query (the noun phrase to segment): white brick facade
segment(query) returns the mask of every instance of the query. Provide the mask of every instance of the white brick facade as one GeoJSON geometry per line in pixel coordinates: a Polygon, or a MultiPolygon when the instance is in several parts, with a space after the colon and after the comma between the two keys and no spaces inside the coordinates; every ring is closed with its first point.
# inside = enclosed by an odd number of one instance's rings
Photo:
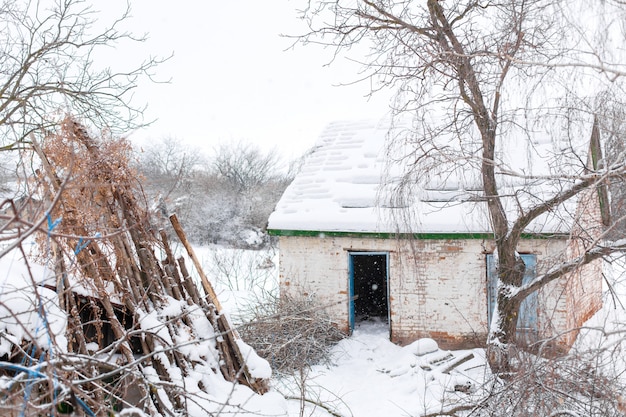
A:
{"type": "MultiPolygon", "coordinates": [[[[485,255],[494,251],[493,241],[478,239],[424,239],[420,240],[344,237],[330,237],[322,235],[315,237],[280,236],[280,282],[283,295],[312,297],[322,305],[342,330],[349,331],[349,252],[385,252],[389,254],[389,304],[392,340],[404,344],[421,337],[432,337],[445,347],[467,347],[484,345],[487,331],[487,279],[485,255]]],[[[580,272],[575,279],[560,280],[541,290],[539,299],[542,306],[538,318],[539,329],[545,336],[565,331],[578,322],[575,317],[589,313],[575,313],[573,309],[580,308],[581,301],[578,297],[581,292],[590,296],[597,294],[597,280],[591,273],[588,280],[580,272]],[[577,294],[569,294],[574,286],[577,294]]],[[[519,253],[534,253],[537,257],[539,273],[563,258],[568,248],[568,239],[523,239],[518,249],[519,253]]],[[[595,301],[585,299],[584,311],[596,310],[595,301]]]]}
{"type": "MultiPolygon", "coordinates": [[[[305,160],[301,170],[287,189],[267,222],[270,233],[280,236],[280,278],[283,295],[314,297],[324,307],[342,330],[349,331],[358,300],[360,317],[366,317],[363,299],[377,306],[385,304],[376,314],[383,316],[388,307],[392,340],[405,344],[421,337],[432,337],[445,346],[484,346],[488,327],[488,288],[486,255],[494,251],[489,211],[480,189],[480,174],[474,165],[432,167],[423,178],[415,178],[415,189],[410,198],[395,199],[399,186],[409,179],[401,174],[418,169],[419,165],[405,167],[414,158],[400,158],[397,164],[389,163],[393,156],[387,146],[387,138],[413,131],[399,125],[366,121],[332,123],[322,134],[316,147],[305,160]],[[376,273],[353,265],[364,260],[362,252],[385,253],[388,273],[387,298],[381,303],[373,277],[376,273]],[[350,264],[362,292],[351,311],[350,264]],[[397,233],[406,236],[416,233],[420,239],[383,238],[397,233]],[[362,288],[373,288],[369,294],[362,288]]],[[[574,184],[571,176],[588,169],[581,157],[583,150],[564,153],[555,141],[542,141],[531,144],[525,140],[508,141],[497,158],[510,172],[531,173],[538,180],[522,181],[514,176],[498,178],[501,194],[499,198],[507,217],[511,222],[574,184]]],[[[544,211],[524,227],[525,234],[539,238],[520,240],[517,252],[535,255],[537,274],[580,256],[602,232],[600,210],[595,190],[589,190],[544,211]]],[[[530,318],[527,333],[541,337],[558,336],[557,342],[567,348],[578,334],[575,329],[601,307],[601,263],[599,259],[541,288],[524,307],[522,320],[530,318]]]]}

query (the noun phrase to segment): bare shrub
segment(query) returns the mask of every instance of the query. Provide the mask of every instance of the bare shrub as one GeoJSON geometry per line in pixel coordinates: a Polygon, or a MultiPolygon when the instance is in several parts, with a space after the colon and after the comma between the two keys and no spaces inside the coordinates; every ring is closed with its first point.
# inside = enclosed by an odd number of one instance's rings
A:
{"type": "Polygon", "coordinates": [[[166,138],[145,149],[139,157],[138,169],[146,179],[146,194],[153,203],[155,213],[163,219],[158,226],[169,230],[166,216],[174,211],[184,223],[189,226],[188,238],[196,244],[218,244],[247,249],[262,249],[271,241],[265,230],[269,216],[291,178],[279,172],[280,160],[276,153],[265,154],[251,145],[241,143],[221,147],[211,159],[203,160],[195,150],[183,147],[172,139],[166,138]]]}
{"type": "Polygon", "coordinates": [[[475,416],[505,417],[546,416],[596,416],[611,417],[624,416],[625,404],[621,394],[624,390],[623,376],[613,372],[609,356],[600,355],[596,352],[578,353],[550,359],[541,358],[534,355],[524,354],[518,357],[517,370],[505,381],[498,379],[485,389],[486,396],[474,406],[463,407],[464,411],[472,410],[468,415],[475,416]]]}
{"type": "Polygon", "coordinates": [[[239,249],[228,249],[216,247],[210,252],[208,261],[204,265],[207,271],[221,287],[227,288],[232,291],[248,291],[256,293],[260,298],[266,295],[274,300],[278,291],[276,280],[276,266],[272,260],[275,249],[271,248],[267,251],[247,251],[239,249]]]}
{"type": "Polygon", "coordinates": [[[161,195],[164,199],[190,193],[198,165],[204,162],[202,153],[197,149],[181,145],[180,140],[172,137],[165,137],[159,140],[153,141],[141,148],[139,155],[138,168],[145,178],[145,187],[154,195],[161,195]]]}
{"type": "Polygon", "coordinates": [[[248,344],[254,348],[259,355],[269,361],[274,371],[279,374],[288,375],[294,374],[313,365],[322,363],[327,359],[329,350],[333,345],[345,336],[330,319],[319,305],[306,298],[295,298],[283,297],[277,298],[256,307],[252,319],[238,328],[241,334],[248,344]]]}

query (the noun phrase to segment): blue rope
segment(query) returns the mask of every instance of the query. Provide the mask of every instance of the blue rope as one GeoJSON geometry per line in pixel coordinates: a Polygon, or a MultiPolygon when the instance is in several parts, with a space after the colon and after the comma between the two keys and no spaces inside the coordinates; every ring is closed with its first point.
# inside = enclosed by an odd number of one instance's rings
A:
{"type": "Polygon", "coordinates": [[[46,378],[46,375],[38,371],[32,369],[28,367],[12,363],[4,362],[0,362],[0,367],[5,369],[15,371],[19,373],[26,373],[30,376],[40,378],[46,378]]]}
{"type": "Polygon", "coordinates": [[[46,215],[47,219],[48,229],[48,238],[50,238],[51,233],[54,228],[61,222],[62,218],[62,217],[59,218],[53,221],[49,212],[46,215]]]}
{"type": "MultiPolygon", "coordinates": [[[[31,365],[33,356],[36,352],[36,348],[35,343],[32,343],[29,354],[22,358],[21,364],[23,369],[25,369],[29,376],[28,382],[24,394],[24,400],[20,414],[20,416],[24,416],[27,404],[31,394],[34,382],[31,381],[31,378],[36,375],[34,374],[43,375],[27,367],[31,365]],[[28,360],[28,363],[25,362],[28,360]]],[[[38,330],[36,328],[36,333],[38,330]]]]}
{"type": "Polygon", "coordinates": [[[87,404],[83,402],[80,398],[76,397],[75,398],[75,399],[78,405],[91,417],[96,417],[95,413],[91,410],[87,404]]]}
{"type": "MultiPolygon", "coordinates": [[[[29,378],[47,379],[46,375],[36,370],[23,366],[11,363],[4,362],[0,362],[0,367],[9,370],[14,371],[17,373],[27,373],[29,378]]],[[[83,401],[80,398],[76,397],[76,401],[79,406],[91,417],[96,417],[95,413],[91,410],[89,406],[83,401]]],[[[58,385],[54,380],[55,393],[58,385]]],[[[20,414],[23,415],[24,411],[20,414]]]]}
{"type": "MultiPolygon", "coordinates": [[[[26,367],[28,375],[28,382],[24,394],[24,401],[20,413],[20,417],[25,417],[26,408],[36,381],[35,376],[43,375],[45,379],[45,375],[41,374],[38,370],[32,370],[26,367]]],[[[44,354],[42,353],[38,364],[36,369],[40,368],[42,362],[44,358],[44,354]]]]}
{"type": "Polygon", "coordinates": [[[88,240],[83,243],[83,239],[81,236],[79,239],[78,245],[77,243],[76,247],[74,251],[74,254],[77,255],[91,243],[91,240],[88,240]]]}

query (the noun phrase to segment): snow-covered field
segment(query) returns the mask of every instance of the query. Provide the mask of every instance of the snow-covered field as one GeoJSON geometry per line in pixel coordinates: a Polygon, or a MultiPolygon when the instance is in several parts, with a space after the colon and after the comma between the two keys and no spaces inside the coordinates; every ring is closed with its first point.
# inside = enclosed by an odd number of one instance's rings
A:
{"type": "Polygon", "coordinates": [[[232,249],[217,245],[195,247],[194,250],[206,275],[210,278],[221,303],[236,324],[247,318],[252,308],[259,303],[267,302],[278,296],[278,250],[274,248],[262,250],[250,250],[232,249]]]}

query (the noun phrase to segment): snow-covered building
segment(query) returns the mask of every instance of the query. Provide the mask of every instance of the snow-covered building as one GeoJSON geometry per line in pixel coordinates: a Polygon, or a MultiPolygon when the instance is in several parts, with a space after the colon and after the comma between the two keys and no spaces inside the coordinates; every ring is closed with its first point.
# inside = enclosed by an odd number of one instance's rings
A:
{"type": "MultiPolygon", "coordinates": [[[[389,123],[363,121],[334,123],[329,125],[304,163],[300,172],[284,193],[268,223],[268,232],[279,237],[280,259],[280,283],[282,294],[297,297],[312,297],[322,305],[340,328],[349,333],[364,320],[376,319],[388,325],[391,340],[403,344],[425,337],[431,337],[447,348],[467,347],[484,345],[494,304],[495,285],[493,252],[495,247],[485,203],[475,173],[471,168],[431,169],[427,178],[406,197],[399,199],[395,192],[402,183],[399,169],[388,162],[393,158],[386,141],[390,134],[389,123]]],[[[523,303],[518,322],[519,331],[530,341],[559,334],[558,343],[568,347],[576,336],[575,329],[601,307],[601,263],[593,262],[564,279],[558,280],[530,295],[523,303]]],[[[581,196],[575,201],[538,218],[527,227],[518,249],[527,266],[527,279],[531,279],[554,265],[579,253],[585,240],[581,235],[600,228],[600,209],[595,191],[581,196]]],[[[514,191],[502,201],[513,219],[517,211],[543,200],[573,179],[552,175],[547,182],[545,174],[580,162],[580,156],[564,153],[547,137],[544,142],[521,142],[507,147],[506,155],[500,155],[500,185],[514,191]]]]}

